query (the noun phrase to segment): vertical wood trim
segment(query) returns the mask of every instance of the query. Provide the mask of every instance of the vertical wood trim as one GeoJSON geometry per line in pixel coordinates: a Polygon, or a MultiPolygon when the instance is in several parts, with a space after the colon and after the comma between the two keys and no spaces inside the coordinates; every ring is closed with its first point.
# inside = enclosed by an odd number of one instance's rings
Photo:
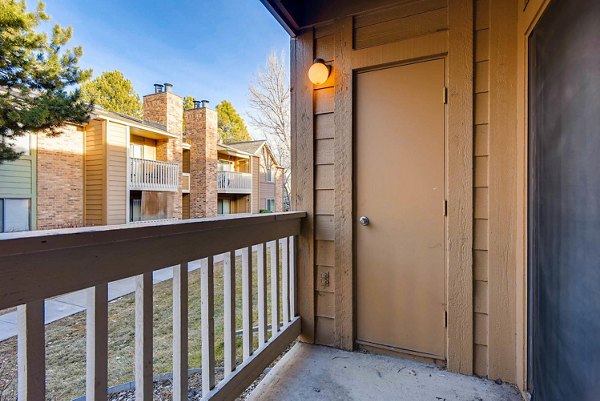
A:
{"type": "Polygon", "coordinates": [[[528,367],[528,263],[527,259],[528,251],[528,209],[528,167],[528,71],[528,37],[551,0],[530,0],[525,10],[519,13],[518,18],[519,27],[517,41],[517,155],[517,174],[516,249],[516,383],[522,391],[527,391],[528,367]]]}
{"type": "Polygon", "coordinates": [[[289,269],[290,291],[289,297],[290,301],[290,317],[293,318],[296,316],[296,266],[296,251],[295,247],[296,241],[296,236],[289,236],[289,269]]]}
{"type": "Polygon", "coordinates": [[[253,309],[252,296],[252,247],[242,249],[242,300],[243,334],[243,359],[246,360],[253,352],[253,324],[252,313],[253,309]]]}
{"type": "Polygon", "coordinates": [[[215,365],[214,342],[214,271],[213,258],[212,256],[202,260],[201,265],[201,338],[202,364],[202,393],[207,394],[215,385],[215,365]]]}
{"type": "Polygon", "coordinates": [[[225,377],[227,377],[235,370],[236,364],[236,289],[235,256],[235,252],[228,252],[223,255],[224,283],[224,369],[225,377]]]}
{"type": "Polygon", "coordinates": [[[188,326],[189,322],[188,315],[188,263],[186,262],[173,267],[173,401],[182,401],[187,400],[188,394],[188,326]]]}
{"type": "Polygon", "coordinates": [[[153,389],[153,291],[152,272],[145,273],[136,277],[135,308],[135,395],[136,401],[143,401],[152,399],[153,389]]]}
{"type": "Polygon", "coordinates": [[[86,332],[86,399],[92,401],[106,400],[108,377],[107,379],[108,361],[108,283],[103,283],[89,289],[87,291],[86,332]]]}
{"type": "Polygon", "coordinates": [[[334,117],[335,133],[334,146],[336,157],[334,168],[334,173],[336,185],[335,196],[334,230],[335,244],[335,281],[336,285],[335,298],[335,343],[343,349],[352,350],[354,341],[353,284],[353,133],[353,100],[352,96],[353,86],[353,76],[351,60],[353,33],[353,17],[346,17],[338,22],[335,37],[335,63],[336,71],[335,94],[335,110],[334,117]]]}
{"type": "Polygon", "coordinates": [[[515,291],[516,279],[516,253],[515,249],[516,217],[516,125],[517,111],[515,101],[517,94],[516,82],[517,72],[517,1],[490,2],[490,102],[489,147],[490,151],[489,166],[489,208],[494,212],[489,215],[489,271],[488,282],[489,312],[488,377],[498,378],[515,383],[516,353],[515,331],[516,315],[515,291]]]}
{"type": "Polygon", "coordinates": [[[18,306],[17,309],[18,321],[18,336],[17,340],[18,344],[17,352],[18,364],[18,400],[32,400],[41,401],[45,399],[45,337],[44,314],[44,301],[42,300],[18,306]]]}
{"type": "Polygon", "coordinates": [[[281,288],[282,310],[282,317],[284,325],[290,321],[289,308],[290,304],[289,299],[289,262],[288,241],[288,237],[278,240],[281,245],[281,288]]]}
{"type": "Polygon", "coordinates": [[[267,307],[267,283],[266,248],[268,247],[263,243],[258,245],[257,254],[258,296],[258,339],[259,347],[268,341],[267,330],[268,330],[267,323],[268,319],[267,318],[268,314],[267,307]]]}
{"type": "Polygon", "coordinates": [[[448,94],[446,147],[447,163],[447,195],[448,205],[447,228],[447,322],[447,349],[448,369],[465,374],[473,374],[473,284],[472,280],[473,208],[473,64],[473,0],[458,0],[449,2],[449,19],[448,94]]]}
{"type": "Polygon", "coordinates": [[[308,216],[302,221],[301,231],[298,241],[298,257],[297,261],[298,271],[298,312],[301,318],[301,325],[302,331],[300,339],[305,342],[314,343],[315,324],[314,275],[314,141],[313,86],[308,79],[307,73],[313,61],[314,31],[310,29],[291,40],[291,70],[292,101],[291,124],[292,168],[292,209],[306,211],[308,216]]]}
{"type": "Polygon", "coordinates": [[[279,246],[278,241],[273,241],[271,244],[271,255],[270,259],[271,277],[271,330],[272,334],[270,338],[274,338],[280,330],[279,324],[280,322],[279,318],[280,310],[279,287],[279,246]]]}

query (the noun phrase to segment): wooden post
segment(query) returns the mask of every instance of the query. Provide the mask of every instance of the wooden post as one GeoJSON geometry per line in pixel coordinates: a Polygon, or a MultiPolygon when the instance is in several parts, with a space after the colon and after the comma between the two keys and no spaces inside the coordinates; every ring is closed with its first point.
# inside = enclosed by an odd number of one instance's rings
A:
{"type": "Polygon", "coordinates": [[[273,241],[271,244],[271,257],[270,261],[271,273],[271,329],[272,334],[270,338],[274,338],[279,330],[280,299],[279,298],[279,247],[278,241],[273,241]]]}
{"type": "Polygon", "coordinates": [[[144,401],[152,399],[153,389],[153,368],[152,364],[153,350],[153,276],[152,272],[148,272],[136,277],[135,308],[135,385],[136,383],[135,395],[136,401],[144,401]]]}
{"type": "Polygon", "coordinates": [[[201,331],[202,365],[202,393],[204,397],[215,385],[215,380],[214,331],[214,280],[213,257],[211,256],[206,259],[202,260],[201,273],[201,331]]]}
{"type": "Polygon", "coordinates": [[[103,283],[91,288],[87,290],[86,333],[86,399],[92,401],[106,400],[107,396],[107,385],[108,381],[107,377],[108,363],[108,283],[103,283]]]}
{"type": "Polygon", "coordinates": [[[225,377],[229,376],[236,368],[236,285],[235,262],[235,252],[228,252],[223,255],[224,285],[224,369],[225,377]]]}
{"type": "Polygon", "coordinates": [[[296,240],[295,236],[289,236],[289,266],[290,292],[289,296],[290,300],[290,317],[292,318],[296,316],[296,282],[297,284],[296,275],[296,252],[295,248],[296,240]]]}
{"type": "Polygon", "coordinates": [[[267,342],[267,318],[268,314],[267,307],[267,286],[266,253],[267,245],[264,243],[258,245],[257,256],[258,293],[258,337],[259,347],[267,342]]]}
{"type": "Polygon", "coordinates": [[[301,233],[298,239],[298,255],[297,263],[299,267],[298,282],[298,312],[301,317],[301,340],[310,343],[314,342],[315,328],[315,285],[314,268],[315,252],[314,247],[315,227],[314,220],[315,204],[314,193],[315,183],[314,150],[314,108],[313,85],[308,79],[307,72],[313,62],[314,56],[314,31],[312,27],[291,40],[291,85],[292,89],[291,104],[291,165],[294,172],[292,176],[292,209],[307,211],[307,217],[302,221],[301,233]]]}
{"type": "Polygon", "coordinates": [[[40,300],[23,305],[17,307],[18,321],[18,345],[17,349],[18,367],[18,399],[28,401],[43,401],[45,398],[45,338],[44,315],[44,301],[40,300]]]}
{"type": "Polygon", "coordinates": [[[174,401],[183,401],[188,399],[188,326],[189,322],[188,315],[188,263],[186,262],[173,267],[173,390],[172,392],[174,401]]]}
{"type": "Polygon", "coordinates": [[[289,310],[290,303],[289,300],[289,260],[288,243],[288,239],[286,236],[285,238],[278,240],[281,245],[281,267],[282,271],[281,278],[281,295],[283,311],[282,316],[283,321],[284,325],[290,321],[289,310]]]}
{"type": "Polygon", "coordinates": [[[252,311],[253,307],[252,302],[252,247],[242,249],[242,289],[243,339],[243,359],[246,360],[253,352],[253,330],[252,311]]]}

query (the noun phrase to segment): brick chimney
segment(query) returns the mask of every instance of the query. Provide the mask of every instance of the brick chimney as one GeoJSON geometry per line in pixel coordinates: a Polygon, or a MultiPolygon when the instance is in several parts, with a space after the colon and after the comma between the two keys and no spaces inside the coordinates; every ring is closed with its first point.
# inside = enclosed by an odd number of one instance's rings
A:
{"type": "Polygon", "coordinates": [[[208,100],[194,101],[194,108],[183,111],[187,138],[190,142],[190,218],[214,217],[217,213],[217,139],[218,135],[217,128],[217,112],[207,107],[208,100]]]}
{"type": "Polygon", "coordinates": [[[182,141],[183,119],[182,113],[183,107],[183,98],[172,92],[173,85],[169,83],[164,84],[154,84],[154,93],[143,96],[143,106],[144,120],[163,125],[165,126],[168,132],[177,136],[176,138],[166,139],[157,141],[156,157],[158,161],[178,162],[180,167],[180,183],[177,193],[169,193],[167,209],[167,216],[171,218],[182,218],[182,200],[181,183],[182,161],[182,141]]]}

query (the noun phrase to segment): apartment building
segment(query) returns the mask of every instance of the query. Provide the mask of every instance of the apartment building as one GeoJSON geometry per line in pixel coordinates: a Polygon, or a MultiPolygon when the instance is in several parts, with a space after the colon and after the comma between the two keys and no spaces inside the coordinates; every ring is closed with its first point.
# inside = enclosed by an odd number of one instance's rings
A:
{"type": "Polygon", "coordinates": [[[263,141],[224,145],[218,143],[217,112],[207,107],[207,101],[195,102],[192,109],[183,111],[183,99],[174,93],[170,84],[156,84],[153,93],[143,98],[144,115],[141,120],[95,107],[87,124],[81,126],[66,124],[58,137],[51,137],[43,133],[35,133],[21,137],[16,145],[24,154],[19,160],[0,164],[0,232],[132,223],[153,220],[199,218],[232,213],[257,213],[261,210],[282,211],[283,171],[263,141]],[[253,143],[254,152],[243,150],[253,143]]]}

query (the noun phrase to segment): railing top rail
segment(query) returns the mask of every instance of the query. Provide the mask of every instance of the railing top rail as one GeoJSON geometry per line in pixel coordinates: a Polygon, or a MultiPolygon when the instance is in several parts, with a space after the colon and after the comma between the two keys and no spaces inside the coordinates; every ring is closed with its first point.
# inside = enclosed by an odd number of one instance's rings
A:
{"type": "Polygon", "coordinates": [[[178,166],[179,163],[175,162],[170,162],[155,160],[150,159],[138,158],[130,157],[130,160],[133,162],[149,162],[162,165],[169,166],[178,166]]]}
{"type": "Polygon", "coordinates": [[[214,218],[171,221],[126,225],[105,226],[0,234],[0,305],[0,310],[33,301],[156,270],[162,268],[285,237],[300,234],[300,219],[306,216],[306,212],[287,212],[260,215],[224,216],[214,218]]]}
{"type": "Polygon", "coordinates": [[[218,171],[218,174],[224,174],[241,175],[245,175],[250,176],[253,174],[251,173],[246,172],[228,171],[218,171]]]}

